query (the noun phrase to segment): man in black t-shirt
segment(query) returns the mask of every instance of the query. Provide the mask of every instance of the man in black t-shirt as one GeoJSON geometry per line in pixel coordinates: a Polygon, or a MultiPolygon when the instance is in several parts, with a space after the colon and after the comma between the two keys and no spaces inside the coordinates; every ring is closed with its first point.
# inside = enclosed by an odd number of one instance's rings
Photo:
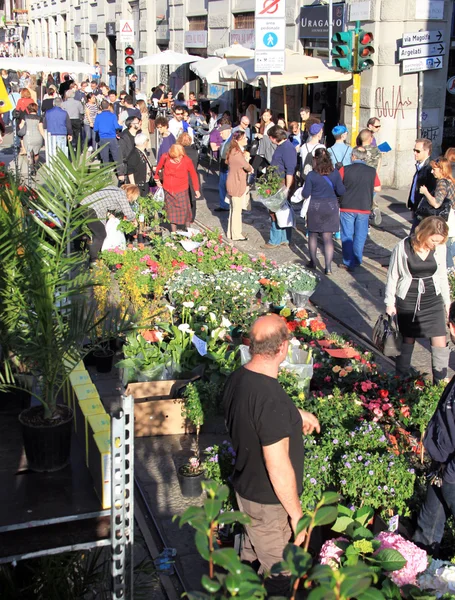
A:
{"type": "MultiPolygon", "coordinates": [[[[253,325],[250,335],[250,345],[251,361],[232,374],[227,381],[223,398],[227,426],[236,455],[235,465],[232,480],[240,510],[250,516],[251,524],[246,526],[246,533],[241,556],[242,560],[252,563],[259,560],[261,573],[269,571],[274,564],[282,560],[283,552],[293,533],[302,514],[299,496],[302,491],[304,451],[301,431],[307,434],[320,430],[318,420],[311,414],[297,408],[277,381],[279,366],[287,356],[289,333],[283,320],[276,315],[268,315],[258,319],[253,325]]],[[[269,577],[265,582],[269,593],[278,594],[289,592],[289,578],[283,574],[269,577]]],[[[295,543],[300,545],[305,537],[303,533],[296,537],[295,543]]]]}

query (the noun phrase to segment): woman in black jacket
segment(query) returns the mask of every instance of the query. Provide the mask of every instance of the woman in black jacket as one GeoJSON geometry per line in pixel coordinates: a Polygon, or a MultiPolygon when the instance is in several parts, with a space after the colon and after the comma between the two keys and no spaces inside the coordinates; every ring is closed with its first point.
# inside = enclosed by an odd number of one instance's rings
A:
{"type": "Polygon", "coordinates": [[[142,133],[136,135],[134,139],[135,143],[135,147],[130,156],[127,163],[127,175],[130,183],[138,186],[142,197],[147,196],[150,190],[150,180],[152,176],[152,167],[146,154],[146,150],[149,140],[148,136],[142,133]]]}

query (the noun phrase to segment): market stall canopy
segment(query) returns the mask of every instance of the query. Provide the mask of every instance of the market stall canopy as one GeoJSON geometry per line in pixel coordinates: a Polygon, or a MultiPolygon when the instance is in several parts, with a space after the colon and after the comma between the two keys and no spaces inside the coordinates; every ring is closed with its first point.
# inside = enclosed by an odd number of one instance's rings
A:
{"type": "Polygon", "coordinates": [[[180,65],[203,60],[203,57],[192,55],[175,52],[171,50],[165,50],[165,51],[143,57],[135,61],[136,66],[157,65],[180,65]]]}
{"type": "MultiPolygon", "coordinates": [[[[352,75],[333,68],[329,67],[327,61],[320,59],[299,54],[286,49],[286,67],[284,73],[271,73],[271,87],[316,83],[320,83],[334,81],[349,81],[352,77],[352,75]]],[[[254,70],[254,59],[236,61],[236,64],[231,64],[220,68],[220,80],[239,80],[254,86],[258,86],[261,79],[266,81],[267,77],[266,73],[256,73],[254,70]]]]}
{"type": "Polygon", "coordinates": [[[254,58],[254,50],[247,48],[243,46],[239,43],[235,42],[235,43],[227,47],[218,49],[214,51],[214,55],[221,58],[254,58]]]}
{"type": "Polygon", "coordinates": [[[30,73],[35,73],[42,72],[49,73],[60,72],[91,74],[95,72],[94,66],[87,63],[49,58],[45,57],[2,57],[0,60],[0,68],[15,71],[26,71],[30,73]]]}
{"type": "Polygon", "coordinates": [[[199,77],[204,80],[209,84],[216,84],[220,82],[220,69],[229,64],[227,60],[223,58],[210,57],[201,61],[191,64],[189,68],[199,77]]]}

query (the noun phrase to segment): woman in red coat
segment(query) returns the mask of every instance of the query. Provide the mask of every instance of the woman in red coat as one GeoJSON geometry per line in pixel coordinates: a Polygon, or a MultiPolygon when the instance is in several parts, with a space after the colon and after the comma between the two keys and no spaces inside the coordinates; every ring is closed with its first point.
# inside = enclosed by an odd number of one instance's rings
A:
{"type": "Polygon", "coordinates": [[[196,171],[191,160],[186,154],[183,146],[179,144],[173,144],[167,153],[162,155],[156,168],[156,172],[154,178],[158,187],[163,187],[165,192],[165,207],[168,219],[171,224],[171,231],[177,231],[177,225],[184,225],[188,228],[190,225],[192,216],[189,192],[189,176],[191,179],[196,198],[200,198],[199,183],[196,171]],[[159,171],[163,171],[162,179],[163,183],[159,180],[159,171]]]}

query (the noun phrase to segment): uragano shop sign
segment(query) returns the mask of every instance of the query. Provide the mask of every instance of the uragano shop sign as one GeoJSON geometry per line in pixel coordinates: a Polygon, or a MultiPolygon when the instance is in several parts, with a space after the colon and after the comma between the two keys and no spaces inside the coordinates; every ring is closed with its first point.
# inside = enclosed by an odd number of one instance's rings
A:
{"type": "MultiPolygon", "coordinates": [[[[327,38],[329,31],[329,5],[319,5],[317,6],[305,6],[301,7],[300,23],[299,28],[299,39],[305,38],[309,39],[313,38],[327,38]]],[[[334,4],[332,8],[332,19],[333,33],[341,32],[344,28],[345,18],[345,4],[334,4]]]]}

